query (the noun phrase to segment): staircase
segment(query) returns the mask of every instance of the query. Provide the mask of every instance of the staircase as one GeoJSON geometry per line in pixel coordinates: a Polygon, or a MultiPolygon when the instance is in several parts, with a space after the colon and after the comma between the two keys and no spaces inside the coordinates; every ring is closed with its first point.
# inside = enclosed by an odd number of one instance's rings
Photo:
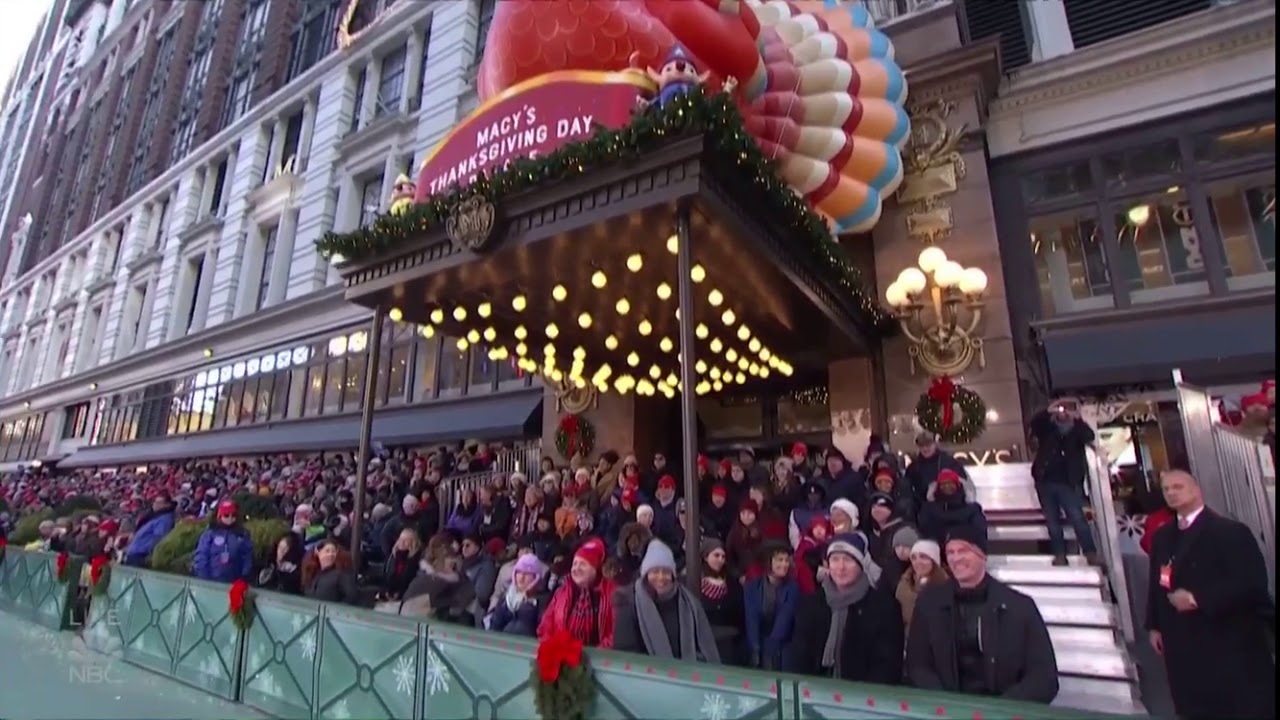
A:
{"type": "MultiPolygon", "coordinates": [[[[1116,599],[1104,568],[1090,567],[1079,553],[1071,556],[1068,566],[1053,566],[1047,547],[1048,532],[1038,502],[1028,464],[1008,464],[968,468],[989,524],[990,554],[988,560],[990,574],[1034,599],[1049,628],[1060,673],[1060,691],[1054,705],[1093,711],[1126,714],[1145,714],[1137,686],[1137,673],[1126,646],[1116,599]]],[[[1070,547],[1075,537],[1069,526],[1065,532],[1070,547]]]]}

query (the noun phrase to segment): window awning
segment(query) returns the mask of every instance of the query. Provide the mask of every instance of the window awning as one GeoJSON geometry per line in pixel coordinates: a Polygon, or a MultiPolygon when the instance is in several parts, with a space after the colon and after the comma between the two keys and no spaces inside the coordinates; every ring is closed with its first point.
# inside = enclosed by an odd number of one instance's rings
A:
{"type": "Polygon", "coordinates": [[[1274,304],[1269,307],[1239,308],[1210,313],[1179,313],[1170,317],[1140,319],[1108,324],[1103,320],[1090,326],[1065,329],[1043,329],[1041,335],[1053,391],[1061,391],[1092,387],[1147,384],[1161,386],[1170,384],[1172,369],[1182,369],[1189,379],[1203,385],[1255,379],[1275,371],[1276,323],[1274,304]]]}
{"type": "MultiPolygon", "coordinates": [[[[145,440],[116,445],[84,447],[60,462],[59,467],[106,467],[224,456],[241,456],[281,452],[350,451],[359,444],[360,415],[350,415],[249,426],[210,432],[145,440]]],[[[389,446],[426,444],[466,439],[489,440],[512,439],[541,433],[543,391],[539,388],[377,412],[371,433],[374,441],[389,446]]]]}

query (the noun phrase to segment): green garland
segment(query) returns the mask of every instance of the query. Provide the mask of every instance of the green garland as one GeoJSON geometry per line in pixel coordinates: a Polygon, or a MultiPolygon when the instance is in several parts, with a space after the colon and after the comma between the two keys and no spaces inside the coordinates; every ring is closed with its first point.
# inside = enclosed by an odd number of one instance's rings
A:
{"type": "Polygon", "coordinates": [[[916,405],[916,416],[921,427],[937,435],[942,442],[960,444],[973,442],[985,432],[987,408],[986,404],[978,394],[957,384],[954,389],[952,403],[959,412],[955,412],[950,428],[943,428],[943,409],[941,403],[932,398],[928,392],[922,393],[916,405]]]}
{"type": "Polygon", "coordinates": [[[531,671],[530,684],[534,690],[535,711],[542,720],[587,720],[595,698],[596,684],[585,657],[578,666],[565,665],[561,667],[558,679],[550,683],[542,682],[538,665],[534,663],[531,671]]]}
{"type": "Polygon", "coordinates": [[[711,141],[713,161],[735,167],[734,176],[752,179],[762,196],[761,208],[784,220],[783,225],[792,229],[790,240],[800,253],[813,257],[837,285],[853,299],[864,327],[879,338],[896,334],[898,323],[879,303],[828,228],[826,222],[779,176],[774,162],[766,157],[745,128],[737,106],[729,95],[692,92],[666,103],[663,107],[636,113],[629,125],[618,129],[600,128],[590,139],[564,145],[546,156],[519,159],[490,175],[482,173],[468,186],[436,195],[398,215],[379,214],[370,225],[348,233],[328,233],[315,242],[318,251],[327,261],[338,255],[346,261],[363,261],[413,241],[443,223],[457,203],[477,193],[494,202],[523,191],[556,181],[577,177],[626,160],[638,158],[675,138],[704,134],[711,141]]]}

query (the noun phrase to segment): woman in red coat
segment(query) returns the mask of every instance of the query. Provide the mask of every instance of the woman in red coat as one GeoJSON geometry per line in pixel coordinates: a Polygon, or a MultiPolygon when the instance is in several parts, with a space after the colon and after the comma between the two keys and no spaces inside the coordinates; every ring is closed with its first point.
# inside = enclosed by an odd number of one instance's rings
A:
{"type": "Polygon", "coordinates": [[[1147,515],[1143,526],[1143,535],[1139,543],[1144,553],[1150,555],[1151,551],[1151,545],[1155,534],[1159,529],[1173,520],[1175,516],[1173,512],[1167,507],[1162,507],[1157,510],[1147,515]]]}
{"type": "Polygon", "coordinates": [[[590,538],[583,542],[574,555],[568,581],[556,589],[539,624],[537,633],[539,640],[545,640],[561,630],[566,630],[587,647],[613,648],[614,643],[614,629],[615,619],[613,601],[615,584],[603,576],[602,567],[607,553],[603,542],[597,538],[590,538]]]}

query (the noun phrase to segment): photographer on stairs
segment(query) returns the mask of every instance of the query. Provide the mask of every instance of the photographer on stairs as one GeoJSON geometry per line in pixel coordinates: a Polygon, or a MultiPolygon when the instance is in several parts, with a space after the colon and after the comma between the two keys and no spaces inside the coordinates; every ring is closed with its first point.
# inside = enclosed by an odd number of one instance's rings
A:
{"type": "Polygon", "coordinates": [[[1078,404],[1073,400],[1059,399],[1031,419],[1029,429],[1035,448],[1032,472],[1040,505],[1045,517],[1054,566],[1068,565],[1062,515],[1071,523],[1077,542],[1091,565],[1098,565],[1097,549],[1084,510],[1084,487],[1088,477],[1088,464],[1086,450],[1095,440],[1095,432],[1080,418],[1078,404]]]}

